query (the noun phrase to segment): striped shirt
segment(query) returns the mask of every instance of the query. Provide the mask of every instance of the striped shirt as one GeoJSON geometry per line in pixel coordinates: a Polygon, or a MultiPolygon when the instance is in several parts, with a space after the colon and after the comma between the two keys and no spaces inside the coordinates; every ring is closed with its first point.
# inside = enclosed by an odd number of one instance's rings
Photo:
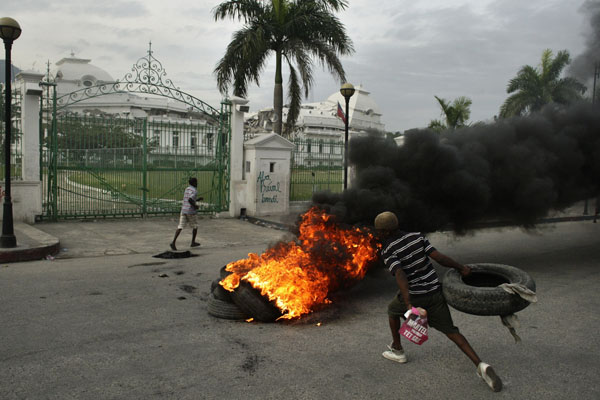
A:
{"type": "Polygon", "coordinates": [[[407,277],[409,288],[410,295],[420,295],[430,293],[439,290],[441,286],[436,272],[428,256],[436,250],[422,234],[418,233],[410,233],[398,231],[395,235],[384,244],[381,251],[381,256],[386,266],[392,275],[394,275],[398,267],[402,268],[407,277]]]}
{"type": "Polygon", "coordinates": [[[190,203],[189,200],[191,198],[195,201],[196,201],[197,195],[197,189],[194,187],[190,185],[185,190],[183,199],[182,204],[181,214],[195,214],[197,213],[190,203]]]}

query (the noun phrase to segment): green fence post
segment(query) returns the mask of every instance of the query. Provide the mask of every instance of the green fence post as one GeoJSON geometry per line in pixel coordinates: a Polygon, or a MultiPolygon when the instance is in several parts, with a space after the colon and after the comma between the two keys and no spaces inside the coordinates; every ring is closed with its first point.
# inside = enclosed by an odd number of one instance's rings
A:
{"type": "Polygon", "coordinates": [[[52,144],[51,159],[52,177],[51,188],[52,198],[50,202],[50,206],[52,211],[52,220],[55,221],[58,219],[57,201],[58,192],[57,181],[58,178],[57,175],[58,168],[57,167],[58,148],[57,137],[57,106],[56,85],[53,88],[53,99],[52,122],[52,144]]]}
{"type": "Polygon", "coordinates": [[[147,216],[147,195],[148,191],[147,182],[147,118],[145,118],[143,122],[143,140],[142,169],[142,180],[143,184],[142,191],[142,216],[145,217],[147,216]]]}

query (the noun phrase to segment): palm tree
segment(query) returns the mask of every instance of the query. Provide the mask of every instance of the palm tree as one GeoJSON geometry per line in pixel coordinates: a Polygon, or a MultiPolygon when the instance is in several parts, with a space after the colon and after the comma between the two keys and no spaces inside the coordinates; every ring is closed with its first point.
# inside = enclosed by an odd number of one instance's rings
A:
{"type": "Polygon", "coordinates": [[[569,54],[566,50],[560,51],[553,58],[553,53],[549,48],[542,52],[541,64],[536,68],[526,65],[521,68],[516,77],[510,80],[507,89],[507,93],[514,93],[506,99],[500,109],[500,117],[505,117],[525,115],[539,110],[545,105],[550,103],[569,104],[581,98],[586,89],[584,85],[575,79],[570,77],[560,78],[562,71],[571,62],[569,54]]]}
{"type": "Polygon", "coordinates": [[[446,121],[436,120],[432,120],[428,127],[436,131],[440,132],[446,129],[455,129],[466,126],[466,123],[470,116],[470,106],[472,105],[472,101],[470,98],[463,96],[457,98],[451,103],[444,99],[434,96],[438,102],[442,110],[442,115],[446,121]]]}
{"type": "Polygon", "coordinates": [[[288,89],[289,105],[286,127],[288,131],[292,128],[299,114],[301,102],[301,83],[307,98],[313,82],[313,62],[311,57],[315,58],[343,83],[346,75],[338,56],[352,54],[354,50],[351,40],[347,35],[343,25],[332,13],[347,8],[346,0],[230,0],[220,4],[213,10],[216,21],[229,17],[233,19],[244,20],[243,28],[235,32],[223,58],[219,61],[215,69],[218,87],[222,94],[226,94],[231,83],[233,87],[233,95],[246,97],[249,83],[254,82],[259,85],[259,76],[265,67],[269,54],[274,53],[276,62],[274,96],[274,112],[277,118],[274,128],[275,133],[281,134],[282,129],[283,90],[282,63],[287,62],[290,72],[288,89]]]}

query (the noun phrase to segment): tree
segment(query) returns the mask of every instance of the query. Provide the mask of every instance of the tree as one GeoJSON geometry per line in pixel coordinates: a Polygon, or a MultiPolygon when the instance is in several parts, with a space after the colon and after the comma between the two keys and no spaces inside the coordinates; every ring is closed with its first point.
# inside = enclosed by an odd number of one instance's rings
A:
{"type": "Polygon", "coordinates": [[[285,130],[291,131],[298,117],[301,103],[301,82],[307,97],[313,82],[313,62],[311,57],[315,58],[343,83],[346,75],[338,56],[353,54],[353,45],[346,33],[343,25],[332,13],[347,8],[346,0],[230,0],[220,4],[213,10],[215,20],[222,20],[228,17],[244,21],[244,27],[235,32],[223,58],[219,61],[215,69],[218,87],[222,94],[226,94],[230,85],[233,85],[233,95],[246,97],[249,84],[254,81],[258,86],[260,74],[265,67],[269,54],[274,53],[276,62],[274,96],[274,112],[277,119],[273,130],[280,135],[282,130],[283,91],[282,62],[287,62],[290,72],[288,88],[289,108],[285,130]]]}
{"type": "Polygon", "coordinates": [[[466,123],[470,116],[470,107],[472,104],[472,100],[464,96],[459,97],[451,103],[444,99],[434,96],[438,102],[442,110],[442,115],[445,121],[437,120],[432,120],[428,127],[436,131],[440,132],[446,129],[451,129],[453,130],[467,125],[466,123]]]}
{"type": "Polygon", "coordinates": [[[566,50],[560,51],[553,58],[553,53],[549,48],[542,52],[541,64],[536,68],[526,65],[520,69],[516,77],[510,80],[507,89],[507,93],[514,93],[506,99],[500,109],[500,117],[504,118],[508,117],[525,115],[540,110],[545,104],[554,103],[566,105],[581,99],[586,89],[584,85],[574,78],[567,77],[560,78],[562,71],[571,62],[569,54],[566,50]]]}

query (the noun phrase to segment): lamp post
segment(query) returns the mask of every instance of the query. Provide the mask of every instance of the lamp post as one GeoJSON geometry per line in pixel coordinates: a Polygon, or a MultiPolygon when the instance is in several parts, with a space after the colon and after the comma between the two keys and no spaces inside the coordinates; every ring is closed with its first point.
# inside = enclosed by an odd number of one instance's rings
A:
{"type": "MultiPolygon", "coordinates": [[[[597,79],[600,74],[600,63],[596,62],[594,65],[593,86],[592,97],[592,106],[594,106],[596,102],[596,85],[597,79]]],[[[594,222],[596,222],[599,209],[600,205],[600,196],[596,200],[596,208],[594,216],[594,222]]],[[[584,206],[583,215],[588,215],[588,199],[586,198],[584,202],[584,206]]]]}
{"type": "Polygon", "coordinates": [[[345,83],[340,87],[340,92],[345,99],[345,129],[344,152],[344,182],[343,187],[345,191],[347,189],[348,177],[348,136],[349,114],[349,101],[355,92],[355,89],[353,85],[349,83],[345,83]]]}
{"type": "Polygon", "coordinates": [[[16,238],[14,234],[12,201],[11,196],[11,173],[10,169],[11,153],[11,127],[12,123],[11,118],[11,72],[12,68],[11,55],[12,42],[21,35],[21,29],[17,21],[8,17],[0,18],[0,37],[4,41],[5,53],[5,135],[4,141],[5,182],[3,210],[2,233],[0,240],[0,248],[12,248],[17,246],[16,238]]]}
{"type": "MultiPolygon", "coordinates": [[[[594,70],[593,91],[592,104],[594,105],[595,104],[596,94],[596,82],[598,77],[600,77],[600,62],[596,62],[594,70]]],[[[597,196],[596,201],[594,216],[593,222],[596,223],[600,212],[600,196],[597,196]]],[[[587,205],[587,199],[586,201],[586,207],[587,205]]]]}
{"type": "Polygon", "coordinates": [[[600,62],[596,62],[594,66],[593,88],[592,99],[592,104],[595,104],[596,96],[596,83],[597,79],[600,75],[600,62]]]}

